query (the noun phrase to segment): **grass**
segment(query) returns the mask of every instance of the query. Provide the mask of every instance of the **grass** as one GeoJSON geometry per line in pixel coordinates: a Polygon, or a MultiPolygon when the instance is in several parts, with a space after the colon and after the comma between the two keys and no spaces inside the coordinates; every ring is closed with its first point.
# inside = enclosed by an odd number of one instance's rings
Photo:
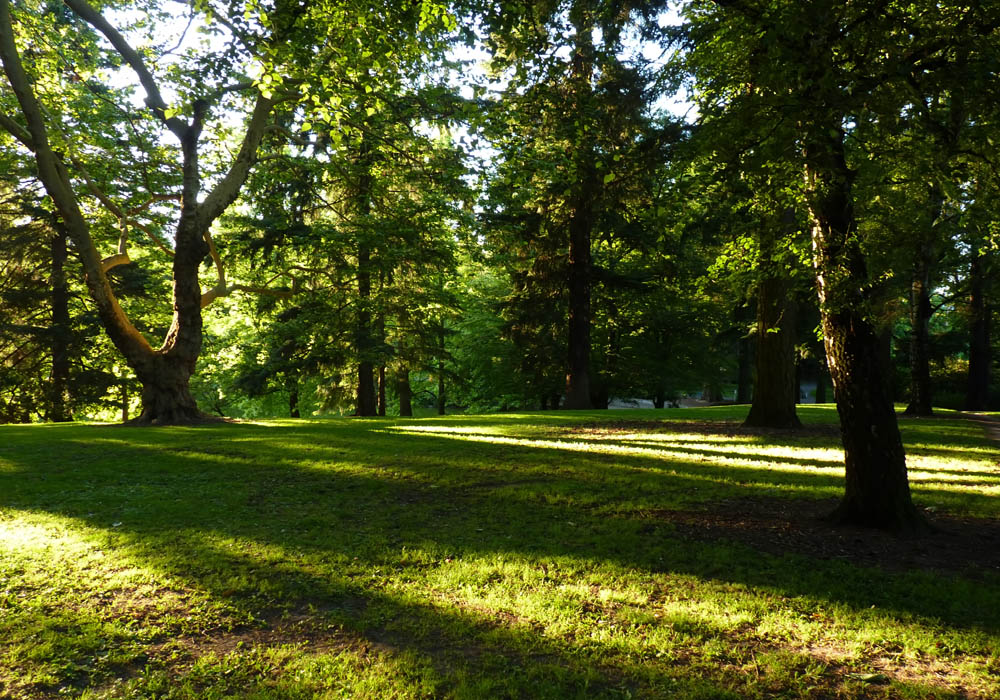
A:
{"type": "MultiPolygon", "coordinates": [[[[835,430],[757,435],[707,427],[703,421],[738,420],[745,408],[441,417],[416,420],[311,420],[161,429],[76,425],[0,427],[0,698],[549,698],[1000,697],[1000,570],[943,571],[866,566],[812,552],[770,553],[736,538],[693,537],[667,514],[724,512],[742,502],[808,502],[835,498],[842,490],[841,454],[835,430]]],[[[1000,482],[995,449],[977,425],[947,417],[902,421],[915,500],[924,509],[996,523],[1000,482]]],[[[805,406],[799,412],[809,426],[835,423],[833,408],[805,406]]]]}

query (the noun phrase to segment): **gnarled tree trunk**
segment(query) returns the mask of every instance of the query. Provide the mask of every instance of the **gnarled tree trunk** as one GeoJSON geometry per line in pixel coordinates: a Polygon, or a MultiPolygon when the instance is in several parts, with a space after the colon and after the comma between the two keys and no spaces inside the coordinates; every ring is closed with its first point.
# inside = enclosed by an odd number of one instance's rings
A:
{"type": "Polygon", "coordinates": [[[199,139],[210,105],[198,99],[191,104],[192,116],[188,119],[172,115],[142,57],[86,0],[65,0],[65,4],[84,21],[103,34],[123,62],[132,68],[146,94],[145,104],[180,143],[182,180],[179,221],[174,235],[173,290],[173,320],[162,346],[155,350],[122,310],[111,288],[107,272],[116,265],[130,262],[125,247],[128,215],[103,194],[97,195],[103,206],[120,219],[123,227],[118,254],[102,260],[97,249],[65,161],[52,148],[43,112],[17,50],[8,0],[0,0],[0,58],[27,128],[0,114],[0,125],[34,154],[39,178],[52,199],[81,260],[87,287],[107,334],[143,384],[141,415],[132,422],[139,424],[183,423],[210,419],[199,411],[188,387],[202,344],[202,306],[227,291],[220,264],[220,284],[210,293],[203,295],[198,282],[199,267],[210,251],[210,226],[236,198],[253,164],[274,102],[258,93],[241,146],[230,167],[200,202],[201,182],[198,160],[199,139]]]}

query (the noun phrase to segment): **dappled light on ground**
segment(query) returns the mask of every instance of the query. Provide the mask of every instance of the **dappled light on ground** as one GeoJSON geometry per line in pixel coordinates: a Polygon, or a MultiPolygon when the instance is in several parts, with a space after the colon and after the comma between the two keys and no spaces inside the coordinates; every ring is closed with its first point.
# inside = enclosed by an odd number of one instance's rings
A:
{"type": "MultiPolygon", "coordinates": [[[[263,698],[342,696],[367,697],[937,697],[952,691],[987,699],[999,691],[1000,573],[985,557],[951,565],[949,536],[912,544],[829,528],[816,519],[842,489],[836,436],[825,428],[798,435],[734,433],[731,412],[707,412],[725,421],[712,426],[596,426],[595,416],[464,417],[425,421],[289,421],[170,430],[128,430],[86,426],[50,433],[10,430],[0,488],[0,670],[0,694],[19,700],[50,696],[195,698],[254,695],[263,698]]],[[[930,443],[917,460],[918,501],[938,503],[939,513],[996,514],[995,497],[974,493],[976,480],[993,489],[993,478],[977,437],[958,426],[947,443],[930,443]]],[[[962,528],[962,541],[997,534],[996,519],[946,521],[962,528]]]]}

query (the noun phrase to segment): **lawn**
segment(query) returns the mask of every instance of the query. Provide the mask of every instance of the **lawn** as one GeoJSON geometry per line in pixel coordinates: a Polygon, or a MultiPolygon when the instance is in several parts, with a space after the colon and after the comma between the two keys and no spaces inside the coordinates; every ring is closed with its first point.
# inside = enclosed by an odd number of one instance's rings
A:
{"type": "Polygon", "coordinates": [[[0,426],[0,698],[547,698],[1000,697],[1000,466],[983,426],[953,416],[901,421],[915,500],[944,531],[920,541],[898,541],[879,533],[830,528],[817,517],[832,507],[842,488],[842,457],[832,407],[803,406],[804,433],[739,430],[744,409],[728,408],[442,417],[407,420],[323,419],[150,429],[82,425],[0,426]]]}

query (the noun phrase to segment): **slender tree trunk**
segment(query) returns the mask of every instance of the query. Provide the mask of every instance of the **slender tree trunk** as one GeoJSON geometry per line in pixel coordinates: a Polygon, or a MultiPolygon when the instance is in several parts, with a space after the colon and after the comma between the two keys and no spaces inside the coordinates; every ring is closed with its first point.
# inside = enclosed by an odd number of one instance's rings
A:
{"type": "Polygon", "coordinates": [[[815,402],[818,404],[827,402],[826,390],[827,366],[825,352],[821,347],[817,361],[817,366],[815,402]]]}
{"type": "Polygon", "coordinates": [[[986,296],[986,259],[973,249],[970,270],[970,340],[967,390],[964,406],[966,410],[980,411],[988,409],[990,376],[990,310],[986,296]]]}
{"type": "Polygon", "coordinates": [[[933,240],[935,224],[940,215],[942,200],[941,194],[935,190],[931,194],[934,205],[932,215],[916,251],[912,271],[909,299],[909,312],[911,325],[910,346],[910,397],[906,415],[929,416],[933,414],[932,405],[932,389],[930,379],[930,349],[929,322],[932,315],[932,307],[930,301],[931,282],[930,278],[934,255],[933,240]]]}
{"type": "Polygon", "coordinates": [[[409,369],[403,366],[399,371],[397,377],[397,391],[399,403],[399,415],[402,417],[410,417],[413,415],[412,410],[412,392],[409,377],[409,369]]]}
{"type": "Polygon", "coordinates": [[[378,366],[378,386],[377,409],[378,415],[383,417],[386,416],[386,406],[387,402],[386,397],[386,366],[383,364],[378,366]]]}
{"type": "Polygon", "coordinates": [[[374,378],[374,365],[371,359],[372,348],[371,327],[371,314],[368,308],[371,297],[371,286],[369,266],[371,252],[363,245],[359,250],[358,298],[359,306],[356,329],[356,345],[359,356],[357,380],[357,416],[375,416],[377,412],[375,383],[374,378]]]}
{"type": "Polygon", "coordinates": [[[757,324],[756,373],[752,404],[744,425],[750,427],[799,428],[801,423],[796,414],[797,393],[795,351],[796,303],[790,296],[787,283],[779,277],[767,276],[758,286],[757,304],[758,320],[757,324]]]}
{"type": "Polygon", "coordinates": [[[549,401],[551,410],[557,410],[560,408],[561,396],[558,394],[552,394],[549,401]]]}
{"type": "Polygon", "coordinates": [[[52,323],[51,327],[50,346],[52,365],[48,419],[54,422],[64,422],[73,420],[69,406],[70,400],[68,389],[70,374],[70,356],[69,347],[71,322],[69,308],[69,291],[65,271],[65,264],[68,258],[66,230],[58,221],[51,242],[51,273],[50,278],[52,323]]]}
{"type": "Polygon", "coordinates": [[[300,418],[299,399],[299,385],[297,372],[292,372],[288,378],[289,404],[289,416],[292,418],[300,418]]]}
{"type": "Polygon", "coordinates": [[[809,204],[812,220],[811,233],[819,301],[826,351],[840,420],[845,456],[845,495],[833,518],[838,522],[885,528],[905,533],[926,530],[926,523],[911,501],[905,457],[892,400],[886,389],[877,333],[868,313],[866,262],[858,241],[852,194],[853,175],[846,163],[843,136],[836,125],[815,125],[808,137],[806,155],[809,204]]]}
{"type": "Polygon", "coordinates": [[[121,419],[123,423],[127,423],[129,420],[130,399],[127,381],[123,379],[120,388],[121,412],[121,419]]]}
{"type": "Polygon", "coordinates": [[[576,136],[576,170],[578,182],[575,194],[570,204],[568,274],[569,309],[568,322],[568,364],[565,409],[591,409],[590,351],[591,347],[591,295],[592,273],[591,236],[594,223],[594,203],[599,187],[593,134],[585,126],[591,119],[587,113],[590,104],[591,82],[594,67],[593,24],[592,11],[582,3],[577,3],[570,11],[576,34],[571,79],[580,127],[576,136]]]}
{"type": "Polygon", "coordinates": [[[752,346],[749,338],[745,336],[741,336],[738,341],[737,347],[738,357],[738,368],[736,402],[738,404],[745,404],[751,402],[751,392],[753,388],[751,366],[752,346]]]}
{"type": "Polygon", "coordinates": [[[445,378],[445,330],[443,322],[439,331],[439,351],[438,374],[437,411],[438,415],[445,415],[446,411],[445,378]]]}
{"type": "Polygon", "coordinates": [[[376,387],[374,379],[372,315],[371,311],[372,293],[371,264],[372,249],[368,243],[369,229],[369,216],[371,212],[371,193],[373,182],[370,147],[366,139],[362,138],[359,152],[358,163],[360,170],[357,195],[358,235],[357,271],[358,305],[355,336],[358,361],[356,415],[367,417],[377,415],[376,387]]]}

